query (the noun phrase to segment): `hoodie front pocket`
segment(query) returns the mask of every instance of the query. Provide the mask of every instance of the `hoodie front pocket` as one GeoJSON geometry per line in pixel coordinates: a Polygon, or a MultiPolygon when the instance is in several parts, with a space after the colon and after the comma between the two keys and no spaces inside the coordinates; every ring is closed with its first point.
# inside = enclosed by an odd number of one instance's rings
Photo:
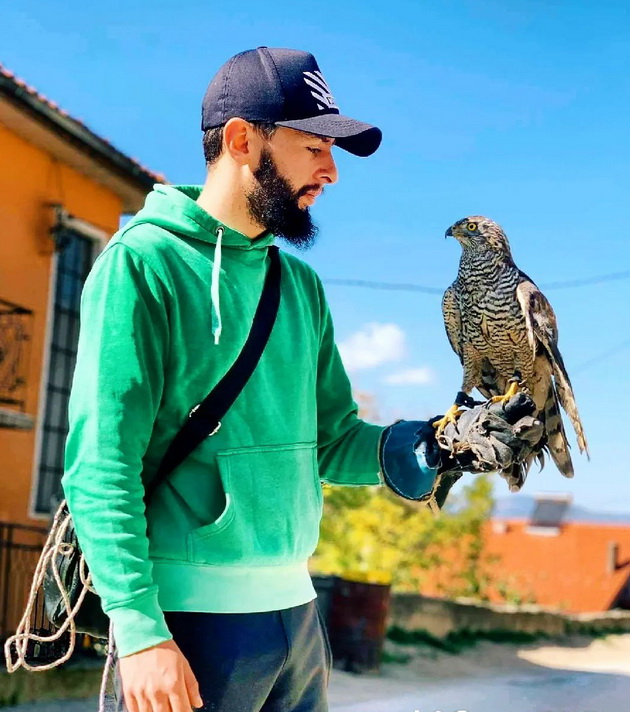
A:
{"type": "Polygon", "coordinates": [[[282,446],[247,448],[217,453],[218,468],[226,499],[225,508],[217,520],[210,524],[193,530],[188,536],[188,557],[194,563],[224,565],[271,565],[304,560],[312,554],[317,544],[322,508],[322,495],[314,444],[295,444],[282,446]]]}

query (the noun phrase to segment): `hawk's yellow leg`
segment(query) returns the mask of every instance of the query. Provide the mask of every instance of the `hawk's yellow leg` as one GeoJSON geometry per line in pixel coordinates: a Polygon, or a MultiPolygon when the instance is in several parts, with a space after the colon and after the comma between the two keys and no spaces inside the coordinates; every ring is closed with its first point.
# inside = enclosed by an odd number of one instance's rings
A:
{"type": "Polygon", "coordinates": [[[513,377],[515,378],[510,379],[510,385],[507,391],[504,395],[498,396],[493,396],[490,400],[494,403],[500,402],[505,403],[520,391],[520,383],[518,377],[513,377]]]}
{"type": "Polygon", "coordinates": [[[436,436],[439,436],[447,425],[450,423],[455,424],[457,421],[457,419],[463,412],[456,403],[449,408],[449,409],[443,417],[439,420],[433,423],[433,427],[436,428],[436,436]]]}

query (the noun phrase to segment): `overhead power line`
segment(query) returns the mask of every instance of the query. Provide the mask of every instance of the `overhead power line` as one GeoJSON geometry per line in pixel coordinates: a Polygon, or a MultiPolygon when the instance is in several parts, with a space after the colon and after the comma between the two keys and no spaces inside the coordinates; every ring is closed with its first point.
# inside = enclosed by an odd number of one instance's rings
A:
{"type": "Polygon", "coordinates": [[[624,339],[623,341],[600,353],[577,366],[573,371],[573,373],[577,373],[588,370],[597,364],[625,350],[630,347],[630,339],[624,339]]]}
{"type": "MultiPolygon", "coordinates": [[[[376,290],[409,291],[438,295],[443,295],[444,289],[417,284],[380,282],[367,280],[345,279],[324,279],[323,281],[328,284],[342,286],[359,287],[376,290]]],[[[605,274],[588,278],[561,281],[540,285],[541,289],[547,290],[576,288],[609,282],[630,279],[630,270],[605,274]]],[[[572,372],[577,373],[585,371],[615,355],[630,348],[630,339],[626,339],[578,365],[572,372]]]]}
{"type": "Polygon", "coordinates": [[[624,280],[630,278],[630,270],[610,273],[589,278],[585,278],[563,281],[548,283],[541,286],[541,288],[548,289],[563,289],[587,286],[608,282],[624,280]]]}
{"type": "MultiPolygon", "coordinates": [[[[348,279],[340,279],[330,278],[322,280],[327,284],[338,286],[344,286],[365,288],[375,290],[402,291],[418,292],[428,294],[442,295],[445,288],[434,287],[418,284],[374,281],[370,280],[348,279]]],[[[576,288],[609,282],[630,279],[630,270],[616,272],[585,278],[553,282],[539,285],[542,290],[554,290],[576,288]]]]}
{"type": "Polygon", "coordinates": [[[361,287],[372,289],[398,291],[410,291],[421,292],[429,294],[443,294],[444,289],[414,284],[378,282],[377,281],[350,279],[324,279],[323,282],[331,285],[361,287]]]}

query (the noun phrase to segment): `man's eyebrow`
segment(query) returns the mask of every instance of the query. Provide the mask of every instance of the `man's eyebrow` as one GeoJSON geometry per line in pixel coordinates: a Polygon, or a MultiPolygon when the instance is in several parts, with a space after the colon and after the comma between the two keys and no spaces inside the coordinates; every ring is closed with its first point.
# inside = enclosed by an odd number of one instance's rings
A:
{"type": "Polygon", "coordinates": [[[334,144],[335,140],[334,138],[321,136],[313,134],[308,132],[304,132],[309,139],[322,141],[323,142],[327,144],[329,143],[334,144]]]}

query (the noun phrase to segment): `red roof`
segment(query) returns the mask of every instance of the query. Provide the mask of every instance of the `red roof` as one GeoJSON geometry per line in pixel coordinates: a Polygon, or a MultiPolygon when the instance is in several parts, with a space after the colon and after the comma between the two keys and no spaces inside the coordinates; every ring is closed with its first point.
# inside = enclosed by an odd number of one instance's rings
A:
{"type": "Polygon", "coordinates": [[[0,79],[4,78],[17,90],[16,94],[23,92],[41,106],[51,111],[66,122],[70,122],[81,132],[102,145],[103,150],[123,159],[136,169],[134,173],[140,172],[143,177],[153,182],[163,183],[167,181],[162,174],[154,173],[136,159],[124,154],[113,146],[108,140],[95,133],[85,124],[77,118],[72,116],[62,109],[54,102],[39,92],[25,81],[16,75],[0,63],[0,79]]]}
{"type": "MultiPolygon", "coordinates": [[[[487,565],[489,584],[487,591],[492,602],[505,602],[507,593],[513,601],[530,602],[565,612],[580,613],[606,611],[618,604],[618,598],[628,584],[630,576],[630,525],[575,522],[561,523],[558,528],[549,527],[535,528],[526,519],[503,519],[487,522],[484,533],[486,545],[484,555],[495,562],[487,565]]],[[[457,551],[445,556],[449,563],[431,572],[421,592],[427,595],[441,595],[460,568],[457,551]]],[[[630,593],[626,588],[626,604],[630,593]]]]}
{"type": "Polygon", "coordinates": [[[530,592],[537,604],[556,607],[568,612],[585,612],[604,611],[611,608],[630,576],[630,526],[569,522],[560,526],[555,532],[537,533],[526,521],[507,521],[497,524],[496,528],[490,522],[487,533],[488,553],[500,556],[502,576],[512,576],[515,588],[521,587],[524,593],[530,592]],[[611,566],[611,546],[616,548],[615,565],[611,566]]]}

